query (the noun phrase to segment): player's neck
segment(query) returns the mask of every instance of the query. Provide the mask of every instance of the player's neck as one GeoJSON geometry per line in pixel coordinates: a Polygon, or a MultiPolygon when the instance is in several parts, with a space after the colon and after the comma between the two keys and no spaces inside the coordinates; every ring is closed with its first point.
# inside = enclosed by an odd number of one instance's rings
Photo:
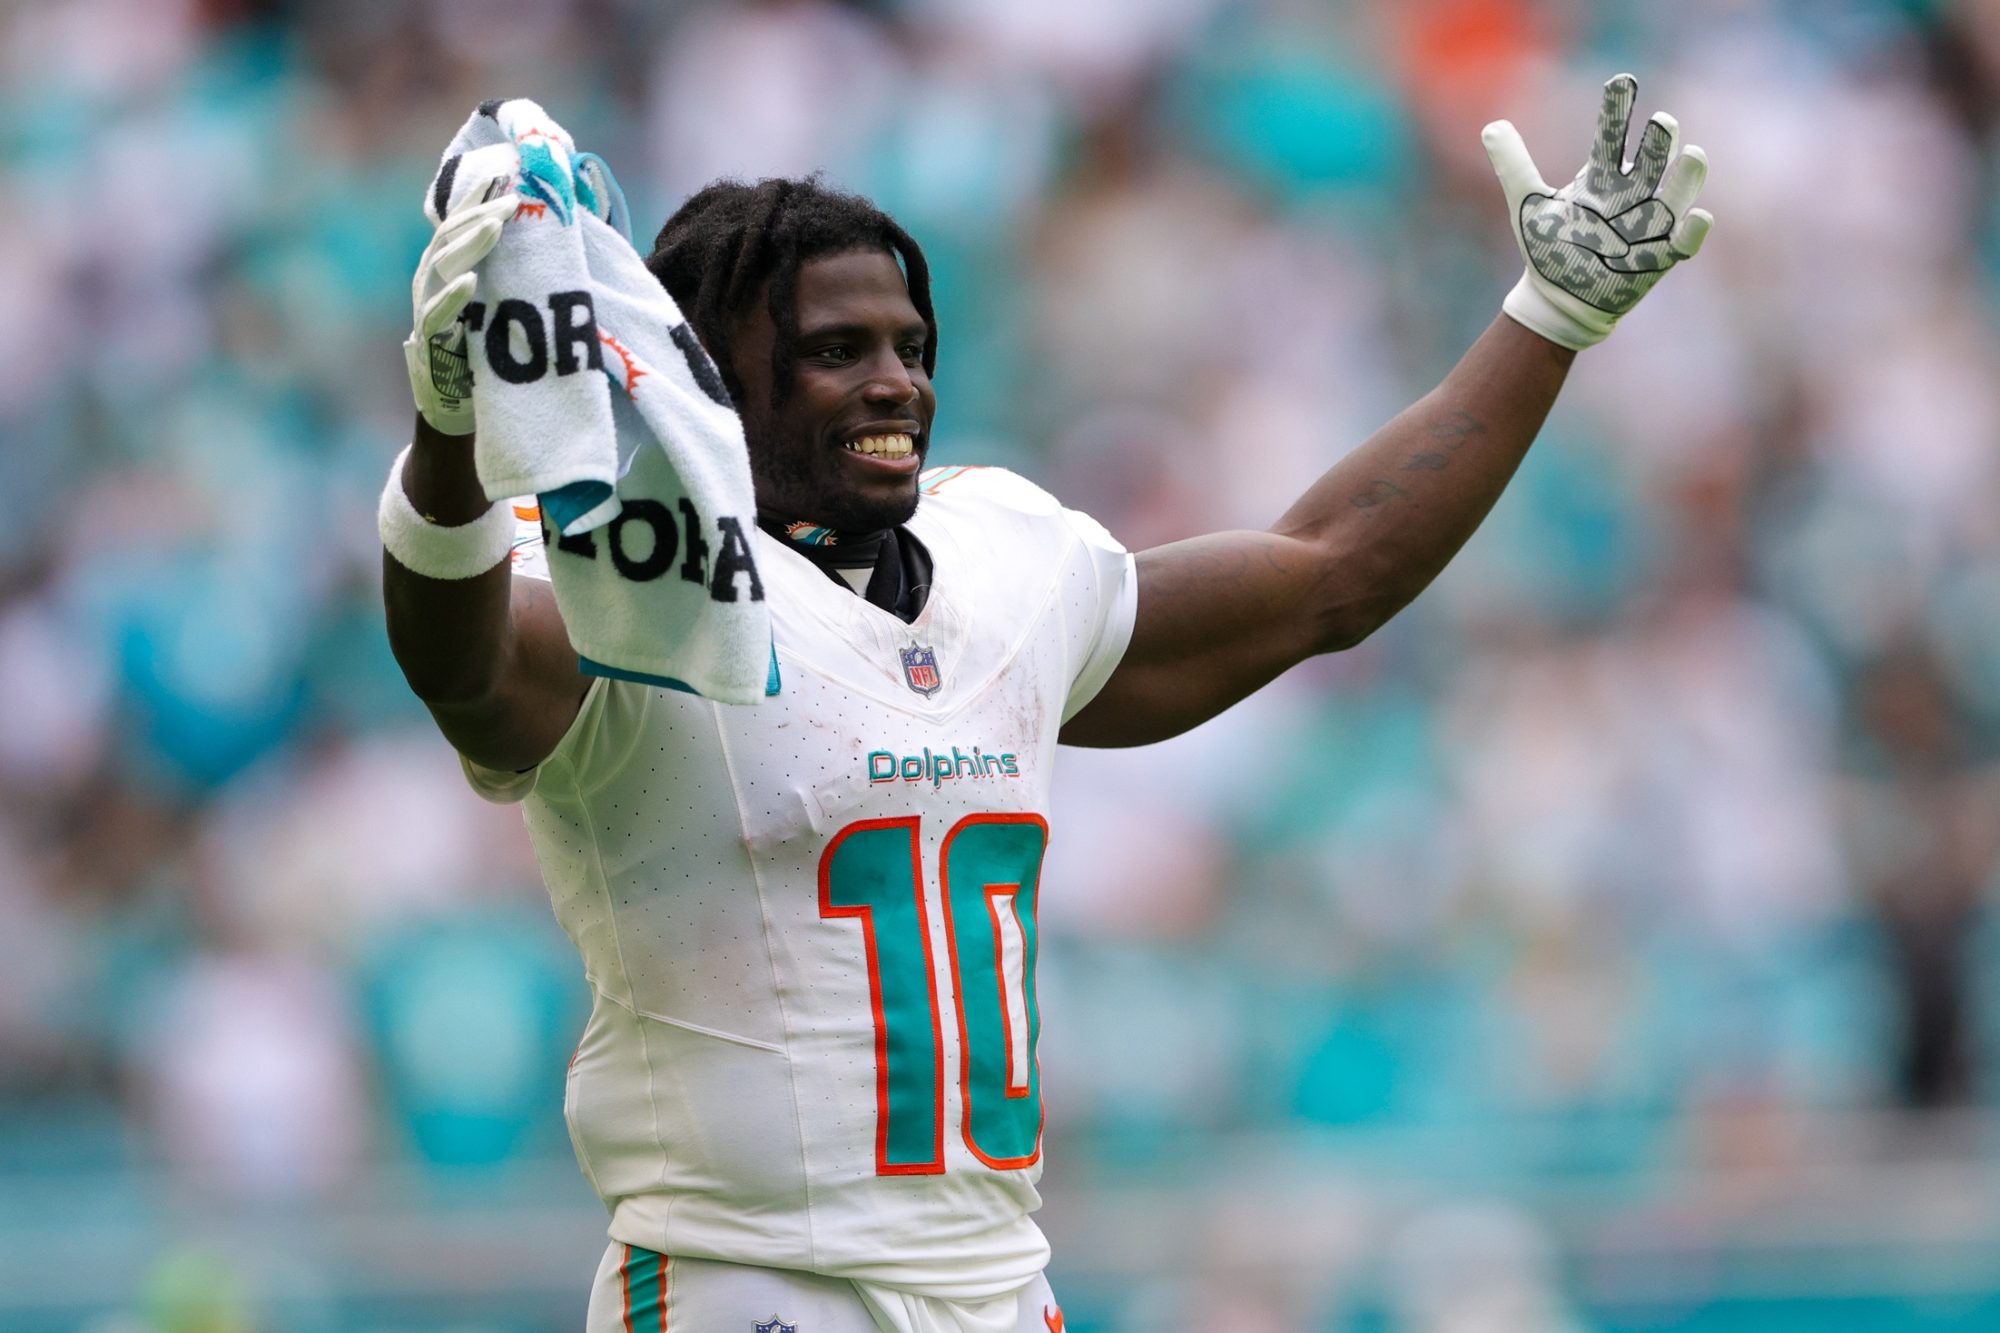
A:
{"type": "Polygon", "coordinates": [[[760,516],[759,525],[767,532],[823,567],[829,566],[842,568],[871,566],[876,562],[883,540],[890,535],[890,529],[884,528],[866,532],[848,532],[803,520],[785,521],[760,516]]]}
{"type": "Polygon", "coordinates": [[[817,566],[835,582],[907,622],[916,619],[928,597],[932,569],[929,551],[907,528],[882,529],[868,533],[851,533],[803,522],[786,523],[760,517],[760,527],[817,566]]]}

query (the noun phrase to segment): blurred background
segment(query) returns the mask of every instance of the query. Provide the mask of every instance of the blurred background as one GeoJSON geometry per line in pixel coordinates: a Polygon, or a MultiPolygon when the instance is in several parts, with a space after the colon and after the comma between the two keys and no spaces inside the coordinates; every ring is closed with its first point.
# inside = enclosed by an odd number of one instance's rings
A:
{"type": "Polygon", "coordinates": [[[19,0],[0,8],[0,486],[19,506],[0,534],[0,1330],[549,1330],[578,1328],[606,1219],[568,1154],[559,1074],[587,1006],[514,813],[475,800],[388,655],[379,604],[374,499],[412,415],[400,360],[424,185],[454,127],[484,97],[532,95],[617,168],[645,234],[709,178],[821,170],[897,213],[929,251],[943,330],[936,460],[1017,467],[1137,546],[1274,518],[1320,470],[1437,380],[1488,320],[1520,267],[1477,130],[1508,114],[1555,182],[1583,161],[1604,77],[1624,68],[1711,153],[1712,241],[1579,367],[1519,480],[1443,581],[1367,645],[1300,670],[1211,725],[1148,752],[1066,752],[1042,912],[1050,1272],[1074,1333],[2000,1329],[2000,931],[1988,907],[2000,874],[2000,6],[1980,0],[1399,0],[786,0],[738,5],[596,0],[19,0]]]}

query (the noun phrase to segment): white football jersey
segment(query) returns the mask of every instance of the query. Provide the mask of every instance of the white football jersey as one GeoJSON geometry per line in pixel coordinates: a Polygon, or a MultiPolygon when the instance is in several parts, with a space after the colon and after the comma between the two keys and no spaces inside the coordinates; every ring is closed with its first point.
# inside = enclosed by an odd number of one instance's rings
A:
{"type": "MultiPolygon", "coordinates": [[[[579,949],[594,993],[593,1014],[568,1072],[566,1111],[578,1160],[610,1210],[612,1239],[661,1253],[814,1271],[952,1299],[979,1299],[1018,1287],[1045,1266],[1048,1246],[1029,1215],[1038,1204],[1042,1103],[1036,1060],[1036,913],[1057,731],[1106,681],[1128,644],[1137,604],[1132,559],[1098,524],[1002,469],[952,467],[926,471],[912,529],[933,556],[933,584],[921,615],[908,625],[840,585],[787,545],[759,532],[756,556],[774,618],[781,692],[757,706],[726,706],[673,690],[599,678],[554,754],[525,775],[466,768],[483,796],[525,802],[525,817],[559,919],[579,949]]],[[[516,572],[535,575],[540,534],[530,521],[516,554],[516,572]]]]}

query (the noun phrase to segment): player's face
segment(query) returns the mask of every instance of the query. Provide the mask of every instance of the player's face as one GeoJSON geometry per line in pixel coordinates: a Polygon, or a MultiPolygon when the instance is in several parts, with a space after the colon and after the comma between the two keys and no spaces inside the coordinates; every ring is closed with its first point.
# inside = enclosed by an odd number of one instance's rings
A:
{"type": "Polygon", "coordinates": [[[927,327],[912,302],[900,267],[892,253],[871,248],[824,256],[802,263],[796,283],[797,340],[791,348],[793,382],[781,405],[772,406],[772,352],[776,329],[762,298],[730,332],[736,372],[744,391],[741,408],[760,515],[783,522],[803,520],[848,531],[870,531],[906,521],[917,508],[917,478],[928,444],[936,397],[921,361],[927,327]]]}

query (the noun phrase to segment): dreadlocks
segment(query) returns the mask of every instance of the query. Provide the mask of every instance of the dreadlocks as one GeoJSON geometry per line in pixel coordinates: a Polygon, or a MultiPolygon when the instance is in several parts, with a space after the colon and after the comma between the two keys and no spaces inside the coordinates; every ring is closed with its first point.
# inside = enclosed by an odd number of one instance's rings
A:
{"type": "Polygon", "coordinates": [[[773,356],[773,405],[783,402],[791,384],[791,347],[798,335],[794,292],[801,264],[818,256],[879,247],[899,256],[912,302],[927,326],[922,362],[927,375],[935,372],[937,333],[927,262],[913,237],[864,197],[829,189],[816,175],[801,179],[768,178],[753,185],[734,180],[716,181],[689,198],[662,226],[646,265],[672,296],[719,367],[732,396],[740,401],[744,392],[735,371],[726,329],[768,283],[768,309],[777,331],[773,356]]]}

